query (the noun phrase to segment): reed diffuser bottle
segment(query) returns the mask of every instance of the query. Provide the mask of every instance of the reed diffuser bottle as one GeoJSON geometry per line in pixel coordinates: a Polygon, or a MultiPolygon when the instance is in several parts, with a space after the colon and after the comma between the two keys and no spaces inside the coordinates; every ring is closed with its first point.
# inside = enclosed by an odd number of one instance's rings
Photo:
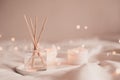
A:
{"type": "Polygon", "coordinates": [[[29,52],[30,53],[26,56],[25,61],[25,70],[30,71],[42,71],[47,69],[46,59],[47,57],[46,51],[43,49],[39,49],[39,45],[38,47],[39,41],[40,39],[45,27],[45,24],[47,20],[47,18],[43,19],[43,24],[42,22],[41,28],[39,32],[37,30],[37,17],[35,17],[34,25],[32,19],[31,18],[26,16],[25,14],[24,16],[25,20],[27,24],[27,26],[29,30],[29,32],[31,36],[33,44],[33,50],[29,52]]]}

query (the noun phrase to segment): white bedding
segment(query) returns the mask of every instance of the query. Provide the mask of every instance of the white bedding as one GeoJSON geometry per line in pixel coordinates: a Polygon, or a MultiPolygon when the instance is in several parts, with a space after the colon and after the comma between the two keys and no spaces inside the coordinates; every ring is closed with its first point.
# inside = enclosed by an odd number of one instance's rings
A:
{"type": "MultiPolygon", "coordinates": [[[[8,41],[1,42],[0,45],[3,49],[4,50],[0,51],[0,80],[119,80],[120,76],[120,73],[119,75],[115,75],[114,73],[116,69],[116,68],[120,68],[120,55],[113,55],[107,56],[107,53],[105,52],[112,50],[117,50],[117,52],[120,48],[120,44],[113,42],[106,41],[102,41],[97,39],[89,39],[91,40],[86,40],[68,41],[60,43],[57,43],[54,45],[62,47],[61,48],[61,50],[59,50],[59,57],[64,57],[65,52],[66,54],[67,49],[71,49],[72,48],[81,46],[82,44],[86,45],[84,46],[89,49],[94,51],[96,48],[96,46],[102,46],[102,49],[98,52],[101,54],[97,54],[100,56],[95,57],[95,56],[91,58],[96,60],[100,63],[90,62],[88,64],[81,66],[77,65],[77,66],[62,67],[57,69],[48,70],[43,72],[39,72],[27,75],[22,75],[18,73],[15,71],[15,67],[19,66],[19,65],[23,64],[24,60],[24,56],[26,53],[26,45],[29,50],[31,48],[31,44],[29,42],[25,41],[12,42],[8,41]],[[18,49],[15,48],[17,45],[18,49]]],[[[42,47],[50,47],[51,44],[49,44],[45,43],[47,44],[42,44],[42,47]]]]}

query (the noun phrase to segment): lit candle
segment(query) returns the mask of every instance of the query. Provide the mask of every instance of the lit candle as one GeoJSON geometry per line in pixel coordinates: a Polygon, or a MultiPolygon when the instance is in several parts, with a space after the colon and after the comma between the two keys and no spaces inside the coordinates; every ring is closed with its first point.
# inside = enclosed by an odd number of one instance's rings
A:
{"type": "Polygon", "coordinates": [[[84,48],[80,47],[78,48],[76,48],[68,50],[68,64],[83,64],[88,62],[88,50],[84,48]]]}
{"type": "Polygon", "coordinates": [[[47,64],[48,66],[52,66],[56,64],[57,49],[56,46],[53,45],[52,48],[46,49],[47,53],[47,64]]]}

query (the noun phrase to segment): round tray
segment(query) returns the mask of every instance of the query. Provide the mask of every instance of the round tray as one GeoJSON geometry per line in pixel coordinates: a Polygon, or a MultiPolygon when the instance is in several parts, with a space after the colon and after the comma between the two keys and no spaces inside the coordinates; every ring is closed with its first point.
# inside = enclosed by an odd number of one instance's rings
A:
{"type": "Polygon", "coordinates": [[[44,70],[36,71],[35,70],[27,71],[25,70],[24,65],[23,63],[22,65],[18,66],[15,68],[16,72],[17,72],[22,75],[27,75],[39,73],[42,74],[46,74],[53,73],[65,70],[68,70],[79,67],[81,65],[66,65],[52,66],[46,68],[48,69],[44,70]]]}

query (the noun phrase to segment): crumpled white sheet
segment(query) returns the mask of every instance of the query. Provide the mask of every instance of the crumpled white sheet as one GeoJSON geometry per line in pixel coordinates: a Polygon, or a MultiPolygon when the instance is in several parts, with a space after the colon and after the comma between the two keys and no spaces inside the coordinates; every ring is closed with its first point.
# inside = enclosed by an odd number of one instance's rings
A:
{"type": "MultiPolygon", "coordinates": [[[[23,63],[24,57],[25,52],[24,47],[26,45],[30,46],[29,42],[26,42],[24,41],[12,43],[8,41],[1,42],[0,45],[1,46],[3,47],[3,51],[0,51],[0,80],[119,80],[120,76],[120,75],[113,75],[114,72],[116,68],[120,68],[120,59],[115,59],[119,57],[117,56],[111,56],[110,58],[104,53],[102,52],[105,50],[117,49],[120,48],[120,45],[116,43],[105,41],[98,40],[94,39],[90,40],[81,40],[69,42],[58,43],[54,45],[59,46],[61,46],[61,50],[59,52],[60,54],[64,54],[65,50],[69,49],[70,48],[81,46],[83,44],[85,44],[88,49],[93,51],[94,53],[94,48],[96,48],[96,46],[102,46],[102,50],[98,51],[100,53],[98,57],[92,56],[93,59],[94,57],[96,61],[98,59],[100,63],[92,62],[89,63],[81,66],[80,65],[65,67],[60,68],[46,71],[42,72],[38,72],[33,74],[27,75],[22,75],[18,73],[15,71],[15,67],[20,65],[23,63]],[[17,51],[15,50],[14,49],[15,46],[18,46],[18,50],[17,51]]],[[[45,44],[42,46],[48,46],[51,44],[45,44]]],[[[30,49],[29,46],[28,48],[30,49]]]]}

